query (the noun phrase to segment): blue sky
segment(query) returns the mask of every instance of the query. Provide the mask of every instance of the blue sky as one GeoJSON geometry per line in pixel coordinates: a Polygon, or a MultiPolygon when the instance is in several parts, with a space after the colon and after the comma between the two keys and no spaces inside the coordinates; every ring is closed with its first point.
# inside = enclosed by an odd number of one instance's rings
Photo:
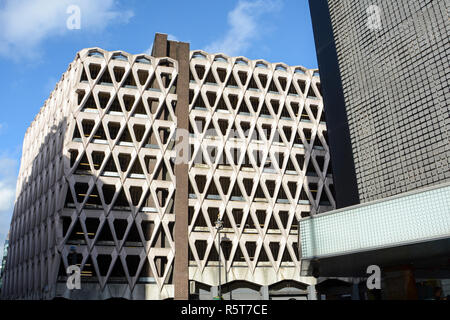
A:
{"type": "Polygon", "coordinates": [[[245,0],[237,1],[197,0],[193,1],[175,0],[169,1],[141,0],[4,0],[0,4],[0,89],[1,96],[0,129],[0,251],[8,231],[14,203],[16,178],[19,170],[23,138],[26,130],[75,55],[82,48],[98,46],[108,50],[123,50],[134,54],[146,52],[151,48],[155,32],[168,33],[172,39],[191,43],[191,49],[202,49],[212,52],[221,52],[231,55],[243,55],[253,59],[261,58],[271,62],[284,62],[290,65],[302,65],[309,68],[316,68],[317,64],[312,29],[307,0],[245,0]],[[80,29],[67,29],[67,21],[71,14],[66,12],[71,5],[76,5],[80,10],[80,29]]]}

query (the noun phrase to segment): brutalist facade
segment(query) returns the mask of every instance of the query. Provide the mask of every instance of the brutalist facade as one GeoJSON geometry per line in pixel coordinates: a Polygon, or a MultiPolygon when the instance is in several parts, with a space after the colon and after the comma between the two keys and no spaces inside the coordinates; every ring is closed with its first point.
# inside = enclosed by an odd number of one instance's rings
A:
{"type": "Polygon", "coordinates": [[[450,180],[449,106],[450,94],[449,85],[450,71],[449,67],[450,51],[449,1],[444,0],[428,1],[352,0],[310,0],[310,5],[319,65],[321,71],[325,105],[330,136],[330,145],[337,195],[337,207],[343,207],[375,200],[420,188],[445,182],[450,180]]]}
{"type": "Polygon", "coordinates": [[[120,51],[110,52],[97,48],[85,49],[80,51],[28,130],[25,138],[15,207],[11,225],[10,243],[2,296],[13,299],[39,298],[100,299],[116,298],[137,299],[210,299],[217,294],[219,260],[222,268],[221,279],[224,296],[232,298],[306,297],[308,286],[315,284],[315,278],[300,276],[297,221],[303,217],[335,209],[333,183],[318,71],[282,64],[189,50],[189,44],[167,40],[167,35],[156,34],[152,55],[133,55],[120,51]],[[81,290],[69,290],[67,268],[73,264],[81,268],[81,290]],[[222,239],[229,239],[219,247],[219,235],[214,225],[217,218],[223,221],[222,239]]]}

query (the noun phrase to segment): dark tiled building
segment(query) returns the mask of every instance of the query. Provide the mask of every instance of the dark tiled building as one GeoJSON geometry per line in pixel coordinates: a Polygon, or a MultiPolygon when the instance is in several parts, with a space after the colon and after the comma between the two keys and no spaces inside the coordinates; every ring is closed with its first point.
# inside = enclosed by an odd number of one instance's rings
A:
{"type": "Polygon", "coordinates": [[[309,0],[321,76],[336,194],[337,211],[300,220],[300,229],[303,265],[311,262],[305,274],[317,274],[323,277],[365,277],[369,266],[378,266],[382,279],[381,291],[383,299],[417,299],[421,297],[420,279],[449,279],[450,229],[448,216],[450,175],[449,112],[450,45],[449,40],[449,2],[445,0],[425,1],[403,0],[309,0]]]}
{"type": "Polygon", "coordinates": [[[449,79],[450,33],[448,16],[449,2],[444,0],[428,1],[352,0],[313,0],[310,5],[323,88],[337,196],[337,206],[341,207],[375,200],[450,180],[449,159],[450,155],[449,132],[449,79]]]}

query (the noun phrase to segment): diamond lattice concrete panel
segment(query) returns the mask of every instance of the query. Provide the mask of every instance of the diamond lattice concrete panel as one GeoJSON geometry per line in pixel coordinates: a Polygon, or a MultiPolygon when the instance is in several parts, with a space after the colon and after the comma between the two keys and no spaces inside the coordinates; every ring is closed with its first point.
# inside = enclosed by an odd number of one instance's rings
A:
{"type": "Polygon", "coordinates": [[[192,156],[189,173],[190,186],[189,231],[190,257],[190,279],[213,286],[218,284],[218,242],[215,221],[219,218],[224,221],[224,233],[231,242],[228,249],[224,248],[221,253],[221,264],[226,267],[221,282],[243,280],[262,285],[270,285],[283,280],[294,280],[309,283],[311,279],[301,279],[298,246],[297,222],[301,217],[332,209],[335,205],[332,193],[332,179],[328,174],[329,158],[326,137],[326,126],[323,122],[323,106],[320,90],[320,80],[313,70],[281,64],[271,64],[264,61],[250,61],[243,57],[230,58],[224,55],[212,55],[195,50],[191,55],[190,105],[191,147],[192,156]]]}
{"type": "Polygon", "coordinates": [[[81,50],[27,133],[24,144],[24,154],[18,183],[19,189],[11,230],[11,257],[5,285],[6,295],[19,298],[41,298],[43,294],[49,297],[61,295],[76,299],[77,292],[67,290],[65,283],[67,266],[76,264],[81,267],[84,297],[95,298],[121,297],[130,298],[165,298],[173,296],[172,273],[174,254],[173,228],[174,224],[173,200],[175,189],[173,167],[174,152],[172,148],[177,123],[174,111],[176,99],[177,62],[167,58],[159,59],[142,55],[133,56],[122,52],[107,52],[100,49],[81,50]],[[84,293],[91,289],[90,296],[84,293]]]}

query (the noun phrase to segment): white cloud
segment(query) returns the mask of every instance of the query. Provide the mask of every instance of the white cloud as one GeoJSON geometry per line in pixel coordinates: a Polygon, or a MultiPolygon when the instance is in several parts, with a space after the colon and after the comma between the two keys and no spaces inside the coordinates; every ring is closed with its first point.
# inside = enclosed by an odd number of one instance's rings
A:
{"type": "MultiPolygon", "coordinates": [[[[6,156],[2,155],[1,157],[0,155],[0,180],[2,177],[11,178],[12,171],[15,175],[15,170],[17,166],[17,162],[15,159],[9,158],[6,156]]],[[[0,209],[1,211],[1,207],[0,209]]]]}
{"type": "Polygon", "coordinates": [[[7,210],[11,210],[15,195],[15,186],[13,186],[3,181],[0,181],[0,206],[1,210],[0,212],[7,210]]]}
{"type": "Polygon", "coordinates": [[[4,242],[9,231],[12,214],[14,205],[16,190],[16,185],[17,160],[4,156],[0,156],[0,251],[0,258],[2,255],[4,242]]]}
{"type": "Polygon", "coordinates": [[[175,41],[179,41],[177,37],[171,34],[168,34],[168,40],[175,41]]]}
{"type": "Polygon", "coordinates": [[[153,46],[153,42],[147,50],[146,49],[144,53],[148,55],[151,55],[153,46]]]}
{"type": "Polygon", "coordinates": [[[206,47],[205,51],[212,53],[224,53],[231,56],[242,55],[251,45],[253,41],[259,38],[265,26],[262,18],[266,14],[279,10],[282,4],[280,0],[258,0],[256,1],[240,1],[236,7],[228,14],[228,23],[230,28],[222,39],[215,41],[206,47]]]}
{"type": "Polygon", "coordinates": [[[132,11],[121,11],[117,8],[116,1],[110,0],[5,0],[0,8],[0,54],[11,58],[15,58],[25,56],[34,56],[40,45],[44,40],[52,36],[59,35],[70,34],[70,32],[78,32],[79,30],[69,30],[67,27],[67,21],[72,14],[66,12],[70,6],[74,5],[80,8],[80,31],[103,31],[105,27],[111,23],[126,23],[133,15],[132,11]]]}

